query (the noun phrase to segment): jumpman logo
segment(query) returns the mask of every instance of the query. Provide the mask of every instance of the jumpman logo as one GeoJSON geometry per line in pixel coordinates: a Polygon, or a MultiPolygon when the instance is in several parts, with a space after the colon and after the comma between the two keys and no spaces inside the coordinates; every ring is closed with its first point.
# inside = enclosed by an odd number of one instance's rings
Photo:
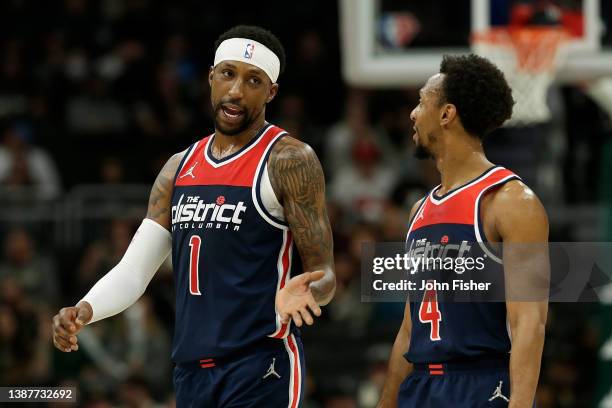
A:
{"type": "Polygon", "coordinates": [[[424,213],[423,209],[421,209],[417,218],[418,219],[424,219],[424,213]]]}
{"type": "Polygon", "coordinates": [[[503,381],[500,381],[499,384],[493,393],[492,397],[491,398],[490,397],[488,401],[493,401],[494,399],[501,398],[507,402],[509,402],[509,400],[507,397],[502,394],[502,387],[503,381]]]}
{"type": "Polygon", "coordinates": [[[194,164],[189,170],[179,177],[181,179],[187,176],[188,175],[195,179],[193,172],[198,163],[199,162],[195,162],[194,164]]]}
{"type": "Polygon", "coordinates": [[[265,379],[270,376],[273,375],[280,379],[281,377],[275,370],[274,365],[275,367],[275,358],[273,358],[273,360],[267,372],[262,378],[263,379],[265,379]]]}

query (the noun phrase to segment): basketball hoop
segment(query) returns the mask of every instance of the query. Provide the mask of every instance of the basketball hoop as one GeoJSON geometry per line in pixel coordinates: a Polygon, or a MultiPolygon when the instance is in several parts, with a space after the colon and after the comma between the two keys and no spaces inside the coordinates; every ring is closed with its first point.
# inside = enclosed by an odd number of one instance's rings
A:
{"type": "Polygon", "coordinates": [[[489,59],[503,71],[512,90],[515,103],[512,118],[506,122],[504,126],[522,126],[546,122],[552,117],[546,101],[547,92],[564,60],[565,55],[562,46],[569,37],[565,30],[559,27],[539,26],[528,26],[526,27],[512,27],[494,28],[481,33],[474,33],[472,39],[472,45],[474,52],[489,59]]]}

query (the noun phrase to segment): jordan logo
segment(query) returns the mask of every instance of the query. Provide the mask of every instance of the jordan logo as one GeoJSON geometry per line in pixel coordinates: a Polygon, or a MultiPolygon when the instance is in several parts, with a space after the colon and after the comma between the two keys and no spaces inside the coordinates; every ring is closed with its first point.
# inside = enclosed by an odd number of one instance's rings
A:
{"type": "Polygon", "coordinates": [[[488,399],[490,400],[487,401],[492,401],[498,398],[500,398],[506,401],[507,402],[509,402],[509,399],[505,396],[502,393],[502,387],[503,381],[500,381],[499,384],[493,393],[492,397],[488,399]]]}
{"type": "Polygon", "coordinates": [[[424,219],[424,210],[422,207],[418,215],[417,219],[424,219]]]}
{"type": "Polygon", "coordinates": [[[190,176],[195,179],[193,172],[198,163],[199,162],[195,162],[194,164],[189,170],[179,177],[181,179],[189,175],[190,176]]]}
{"type": "Polygon", "coordinates": [[[273,375],[280,379],[281,377],[275,370],[274,365],[275,367],[275,358],[273,358],[273,360],[267,372],[262,378],[263,379],[265,379],[270,376],[273,375]]]}

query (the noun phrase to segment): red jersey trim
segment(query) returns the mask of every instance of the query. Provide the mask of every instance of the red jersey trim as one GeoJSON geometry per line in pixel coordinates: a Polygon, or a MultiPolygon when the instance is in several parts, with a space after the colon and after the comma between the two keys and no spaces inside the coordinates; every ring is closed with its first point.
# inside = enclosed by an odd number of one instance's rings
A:
{"type": "Polygon", "coordinates": [[[476,225],[477,221],[474,217],[474,212],[482,195],[493,186],[503,181],[508,181],[513,178],[520,179],[512,172],[502,167],[495,167],[488,170],[480,176],[464,185],[451,192],[447,195],[441,198],[435,198],[434,193],[439,187],[439,186],[432,190],[425,200],[425,202],[416,214],[410,229],[412,231],[429,225],[442,224],[476,225]]]}
{"type": "Polygon", "coordinates": [[[207,155],[209,147],[212,142],[214,134],[203,139],[194,147],[193,152],[183,165],[181,172],[174,183],[178,186],[213,185],[244,187],[252,187],[254,178],[260,161],[269,146],[277,135],[285,131],[280,128],[270,125],[260,130],[260,135],[255,137],[252,142],[228,159],[218,163],[213,162],[207,155]]]}
{"type": "Polygon", "coordinates": [[[429,197],[433,204],[438,205],[442,204],[460,193],[465,190],[471,187],[493,174],[501,170],[506,170],[500,166],[493,166],[487,170],[479,176],[465,184],[449,192],[438,198],[437,199],[435,193],[441,186],[441,184],[437,186],[430,192],[429,197]]]}

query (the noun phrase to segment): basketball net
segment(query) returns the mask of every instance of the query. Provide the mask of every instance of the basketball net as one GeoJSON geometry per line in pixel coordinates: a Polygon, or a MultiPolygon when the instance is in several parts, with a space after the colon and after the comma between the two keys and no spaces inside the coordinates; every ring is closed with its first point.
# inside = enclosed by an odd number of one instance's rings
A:
{"type": "Polygon", "coordinates": [[[472,37],[472,45],[474,52],[492,61],[503,71],[511,88],[515,102],[512,118],[506,122],[504,126],[526,126],[545,122],[551,119],[551,114],[547,104],[547,92],[565,58],[562,46],[568,36],[563,28],[544,26],[512,27],[494,28],[481,33],[474,33],[472,37]]]}

